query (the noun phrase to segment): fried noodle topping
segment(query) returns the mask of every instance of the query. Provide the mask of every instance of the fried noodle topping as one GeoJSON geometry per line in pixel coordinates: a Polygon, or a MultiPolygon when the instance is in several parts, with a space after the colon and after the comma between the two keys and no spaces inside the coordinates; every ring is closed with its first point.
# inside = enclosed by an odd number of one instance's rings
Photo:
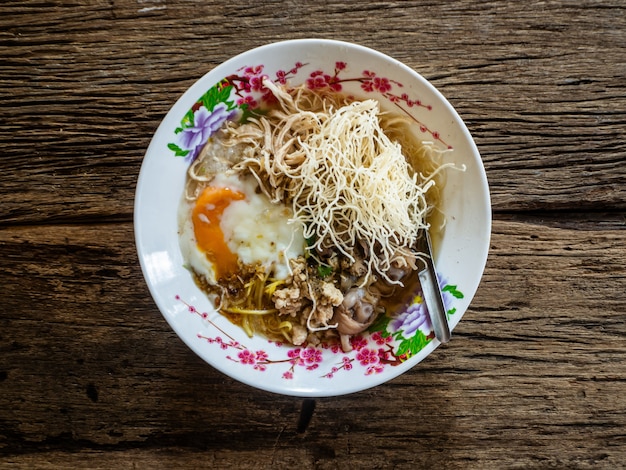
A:
{"type": "Polygon", "coordinates": [[[427,228],[426,216],[429,208],[424,194],[435,184],[432,178],[425,179],[411,169],[399,143],[391,140],[384,132],[380,122],[384,119],[376,100],[354,101],[339,107],[328,105],[316,112],[302,110],[298,102],[308,100],[303,89],[298,89],[293,96],[268,80],[264,83],[277,97],[280,105],[267,116],[230,129],[231,141],[249,144],[245,159],[235,167],[248,170],[255,175],[264,191],[272,201],[292,204],[295,219],[304,226],[304,237],[314,241],[310,247],[321,252],[334,247],[351,260],[355,261],[354,246],[361,245],[370,255],[366,261],[368,278],[375,272],[389,282],[399,282],[386,275],[394,259],[410,257],[420,229],[427,228]]]}
{"type": "Polygon", "coordinates": [[[350,338],[368,328],[384,310],[381,299],[390,296],[410,278],[423,254],[416,249],[421,230],[429,227],[429,218],[439,199],[441,170],[453,165],[440,163],[440,151],[432,144],[408,138],[410,122],[402,117],[380,111],[378,102],[370,99],[361,101],[329,91],[281,87],[265,79],[264,84],[276,98],[277,105],[264,114],[256,114],[242,124],[229,121],[212,142],[208,143],[189,169],[185,194],[186,202],[195,201],[217,174],[226,173],[256,179],[260,190],[271,202],[291,209],[289,222],[301,228],[307,244],[303,255],[289,260],[290,275],[285,279],[258,265],[239,265],[239,271],[226,279],[199,279],[202,288],[218,298],[218,310],[243,327],[249,335],[257,331],[272,337],[282,337],[292,344],[317,344],[325,337],[338,338],[345,352],[350,350],[350,338]]]}

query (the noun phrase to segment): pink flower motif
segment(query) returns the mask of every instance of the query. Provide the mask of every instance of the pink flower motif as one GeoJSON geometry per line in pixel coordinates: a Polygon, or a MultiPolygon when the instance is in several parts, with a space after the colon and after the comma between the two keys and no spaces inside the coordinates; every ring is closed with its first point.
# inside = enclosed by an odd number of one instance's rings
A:
{"type": "Polygon", "coordinates": [[[300,69],[306,65],[309,65],[299,61],[295,63],[293,68],[288,72],[292,75],[293,75],[297,74],[299,70],[300,69]]]}
{"type": "Polygon", "coordinates": [[[307,87],[310,89],[316,89],[325,88],[327,85],[327,80],[322,76],[315,76],[317,77],[310,78],[306,80],[307,87]]]}
{"type": "Polygon", "coordinates": [[[347,65],[346,63],[342,61],[338,61],[337,63],[336,61],[335,67],[338,71],[343,70],[345,69],[347,65]]]}
{"type": "Polygon", "coordinates": [[[317,70],[310,73],[309,77],[306,81],[306,86],[310,89],[314,90],[328,87],[335,91],[341,91],[342,86],[336,76],[334,77],[324,73],[322,70],[317,70]]]}
{"type": "Polygon", "coordinates": [[[304,360],[300,357],[301,349],[297,348],[292,350],[288,351],[288,357],[290,358],[290,362],[295,365],[302,365],[304,364],[304,360]]]}
{"type": "Polygon", "coordinates": [[[265,77],[259,76],[255,76],[250,78],[250,86],[252,91],[261,91],[265,88],[263,84],[263,78],[265,77]]]}
{"type": "Polygon", "coordinates": [[[264,351],[262,350],[260,350],[256,352],[256,360],[259,362],[267,362],[269,358],[268,354],[264,351]]]}
{"type": "Polygon", "coordinates": [[[346,356],[344,356],[343,361],[343,366],[345,370],[351,370],[353,366],[352,365],[352,359],[346,356]]]}
{"type": "Polygon", "coordinates": [[[238,356],[242,364],[255,364],[256,362],[254,353],[246,349],[238,353],[238,356]]]}
{"type": "Polygon", "coordinates": [[[263,70],[263,65],[256,65],[258,66],[254,66],[246,67],[243,71],[244,75],[249,76],[254,76],[260,74],[263,70]]]}
{"type": "Polygon", "coordinates": [[[378,365],[375,365],[368,367],[365,373],[365,375],[371,375],[376,373],[380,373],[384,371],[384,366],[380,364],[376,364],[378,365]]]}
{"type": "Polygon", "coordinates": [[[336,354],[342,352],[341,345],[337,343],[333,343],[330,347],[330,350],[334,353],[336,354]]]}
{"type": "Polygon", "coordinates": [[[285,379],[293,379],[293,373],[290,369],[282,374],[282,377],[285,379]]]}
{"type": "Polygon", "coordinates": [[[283,85],[286,84],[287,80],[286,81],[287,72],[286,72],[282,70],[278,70],[276,73],[276,76],[279,83],[283,85]]]}
{"type": "Polygon", "coordinates": [[[277,97],[269,90],[267,88],[261,99],[266,103],[269,104],[277,103],[278,101],[277,97]]]}
{"type": "Polygon", "coordinates": [[[332,80],[328,83],[328,85],[332,90],[336,92],[340,92],[342,90],[342,86],[339,82],[334,79],[330,79],[332,80]]]}
{"type": "Polygon", "coordinates": [[[373,85],[379,92],[384,93],[391,90],[391,85],[388,79],[386,78],[375,77],[373,80],[373,85]]]}
{"type": "Polygon", "coordinates": [[[301,351],[300,356],[306,364],[314,364],[322,362],[322,352],[314,347],[309,347],[301,351]]]}
{"type": "Polygon", "coordinates": [[[366,366],[369,364],[377,364],[379,361],[379,356],[377,351],[372,349],[367,348],[363,348],[357,353],[356,358],[360,363],[361,365],[366,366]]]}
{"type": "Polygon", "coordinates": [[[378,354],[380,362],[391,360],[393,359],[392,356],[391,352],[392,351],[381,348],[379,349],[378,350],[378,354]]]}
{"type": "Polygon", "coordinates": [[[250,95],[244,97],[237,100],[237,104],[240,106],[246,105],[251,108],[255,108],[258,104],[256,100],[250,95]]]}
{"type": "Polygon", "coordinates": [[[350,340],[351,345],[355,350],[359,350],[366,347],[368,343],[366,339],[359,335],[355,335],[357,336],[353,336],[350,340]]]}
{"type": "Polygon", "coordinates": [[[373,84],[371,80],[368,80],[361,83],[361,88],[366,92],[373,92],[374,90],[373,84]]]}
{"type": "Polygon", "coordinates": [[[264,372],[267,368],[268,367],[264,364],[256,364],[252,367],[256,370],[261,371],[259,372],[264,372]]]}
{"type": "Polygon", "coordinates": [[[375,341],[377,345],[383,345],[387,343],[391,342],[391,336],[383,337],[381,332],[377,331],[371,335],[371,339],[375,341]]]}

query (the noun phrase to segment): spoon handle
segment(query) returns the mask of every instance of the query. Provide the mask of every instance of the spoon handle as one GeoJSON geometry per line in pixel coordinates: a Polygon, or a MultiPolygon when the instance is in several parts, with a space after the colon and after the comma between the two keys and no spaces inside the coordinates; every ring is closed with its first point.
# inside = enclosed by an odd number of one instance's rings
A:
{"type": "Polygon", "coordinates": [[[425,303],[428,310],[435,334],[435,337],[442,343],[446,343],[450,340],[451,335],[447,319],[446,311],[434,264],[432,245],[428,230],[424,230],[425,240],[424,247],[428,259],[424,260],[426,265],[425,269],[419,272],[418,274],[422,288],[425,303]]]}

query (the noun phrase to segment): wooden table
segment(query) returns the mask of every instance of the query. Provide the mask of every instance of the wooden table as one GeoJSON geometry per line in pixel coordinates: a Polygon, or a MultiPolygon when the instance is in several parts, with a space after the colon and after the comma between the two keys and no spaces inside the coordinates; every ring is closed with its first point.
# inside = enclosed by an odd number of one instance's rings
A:
{"type": "Polygon", "coordinates": [[[0,468],[8,468],[458,468],[622,468],[626,467],[626,3],[618,0],[544,1],[352,2],[258,1],[196,2],[170,0],[60,1],[6,1],[0,4],[0,302],[0,468]],[[284,38],[324,37],[357,42],[393,56],[420,72],[445,94],[464,119],[482,153],[491,189],[494,219],[490,255],[481,287],[451,342],[404,375],[384,385],[349,396],[319,399],[308,427],[298,423],[304,400],[258,391],[226,377],[203,362],[178,339],[159,313],[144,283],[135,251],[132,220],[135,184],[145,150],[160,120],[189,85],[220,62],[250,48],[284,38]]]}

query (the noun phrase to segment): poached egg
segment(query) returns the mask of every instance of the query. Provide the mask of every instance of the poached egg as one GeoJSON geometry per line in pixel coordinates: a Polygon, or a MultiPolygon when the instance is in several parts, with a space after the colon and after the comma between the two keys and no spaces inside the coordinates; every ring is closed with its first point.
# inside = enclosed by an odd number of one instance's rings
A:
{"type": "Polygon", "coordinates": [[[241,179],[237,176],[220,173],[202,191],[195,201],[187,201],[184,197],[179,209],[179,230],[181,250],[189,268],[212,284],[217,284],[218,280],[236,273],[240,265],[261,265],[272,278],[285,279],[290,273],[289,260],[304,254],[305,242],[301,226],[292,220],[293,211],[285,205],[271,203],[267,196],[259,191],[258,184],[254,178],[241,179]]]}

